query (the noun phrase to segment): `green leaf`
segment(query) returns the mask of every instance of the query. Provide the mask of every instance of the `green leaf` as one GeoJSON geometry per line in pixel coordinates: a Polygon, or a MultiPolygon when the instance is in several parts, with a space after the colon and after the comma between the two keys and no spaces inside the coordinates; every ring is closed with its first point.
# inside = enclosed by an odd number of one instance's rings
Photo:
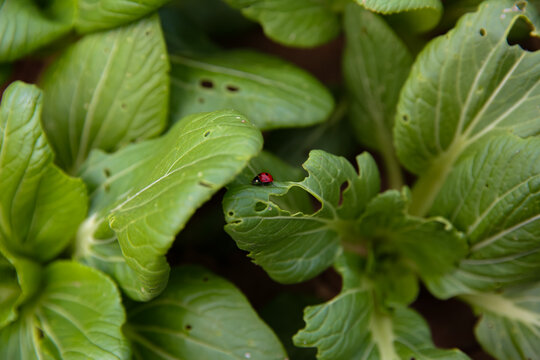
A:
{"type": "Polygon", "coordinates": [[[117,29],[86,36],[70,47],[49,67],[43,76],[44,102],[43,121],[47,135],[57,154],[57,163],[74,174],[86,158],[91,149],[98,148],[107,151],[113,151],[132,141],[148,138],[158,134],[165,128],[169,93],[168,65],[166,49],[157,15],[117,29]]]}
{"type": "Polygon", "coordinates": [[[40,124],[42,101],[42,93],[37,87],[19,82],[15,82],[5,91],[0,108],[0,189],[0,241],[10,252],[40,261],[47,261],[60,253],[74,236],[78,226],[85,216],[87,209],[87,198],[85,186],[81,180],[68,177],[52,164],[53,156],[40,124]]]}
{"type": "Polygon", "coordinates": [[[524,286],[511,288],[500,294],[481,293],[472,295],[463,295],[463,299],[471,304],[480,315],[480,320],[476,327],[475,332],[477,338],[484,349],[499,360],[534,359],[540,352],[540,343],[538,339],[540,331],[540,284],[536,283],[524,286]]]}
{"type": "Polygon", "coordinates": [[[431,359],[468,359],[467,356],[456,350],[441,350],[434,347],[427,324],[416,312],[403,306],[396,306],[394,309],[383,311],[373,295],[374,286],[358,268],[359,258],[352,256],[343,256],[336,264],[336,268],[343,277],[343,288],[339,295],[328,302],[315,306],[309,306],[304,311],[305,328],[299,331],[293,339],[297,346],[318,348],[317,359],[322,360],[354,360],[366,359],[397,360],[414,358],[418,360],[431,359]]]}
{"type": "Polygon", "coordinates": [[[129,309],[126,333],[132,344],[134,356],[139,359],[167,358],[188,359],[207,359],[226,360],[239,359],[284,360],[286,356],[283,347],[275,335],[253,310],[247,300],[239,290],[227,281],[202,268],[193,266],[185,266],[173,269],[169,285],[159,297],[148,303],[137,305],[129,309]]]}
{"type": "Polygon", "coordinates": [[[0,0],[0,32],[1,36],[0,47],[0,63],[12,61],[27,55],[67,34],[71,30],[73,11],[70,4],[71,0],[55,0],[47,2],[47,7],[41,8],[32,0],[0,0]]]}
{"type": "Polygon", "coordinates": [[[418,57],[405,84],[399,100],[394,136],[398,155],[403,165],[413,172],[422,175],[413,191],[412,214],[424,215],[429,209],[435,196],[461,153],[469,146],[490,133],[504,129],[523,137],[540,133],[540,114],[537,107],[540,94],[540,52],[525,51],[518,45],[510,46],[506,39],[516,22],[525,21],[530,9],[523,1],[519,7],[511,1],[495,0],[483,3],[477,12],[465,15],[453,30],[431,42],[418,57]]]}
{"type": "Polygon", "coordinates": [[[365,153],[357,157],[358,173],[345,158],[332,155],[319,150],[313,150],[303,167],[310,175],[300,182],[284,182],[276,181],[270,186],[255,186],[248,184],[231,187],[222,202],[227,222],[225,229],[241,249],[247,250],[256,263],[262,266],[274,280],[284,283],[301,282],[317,275],[333,263],[342,250],[339,242],[352,234],[353,221],[363,212],[368,201],[378,193],[380,185],[376,164],[369,154],[365,153]],[[298,188],[308,193],[321,203],[321,208],[313,214],[306,213],[280,205],[279,198],[285,195],[293,188],[298,188]],[[341,192],[342,184],[347,184],[347,189],[341,192]]]}
{"type": "Polygon", "coordinates": [[[39,290],[41,278],[42,268],[36,263],[30,260],[16,257],[11,254],[0,246],[0,329],[17,318],[17,310],[18,306],[30,298],[39,290]]]}
{"type": "Polygon", "coordinates": [[[467,252],[466,239],[452,227],[450,223],[443,218],[435,218],[425,219],[407,215],[408,195],[406,191],[401,193],[395,190],[391,190],[377,196],[371,200],[359,221],[360,234],[365,237],[375,239],[374,246],[377,253],[395,253],[396,250],[412,262],[422,278],[427,279],[437,278],[454,268],[457,262],[465,256],[467,252]]]}
{"type": "Polygon", "coordinates": [[[77,10],[78,14],[75,24],[76,30],[81,33],[84,33],[107,29],[126,24],[153,12],[169,0],[98,0],[77,0],[77,10]]]}
{"type": "Polygon", "coordinates": [[[399,14],[394,16],[397,20],[407,26],[408,31],[424,32],[433,28],[439,21],[442,15],[443,7],[440,0],[356,0],[357,3],[362,5],[368,10],[384,14],[399,14]]]}
{"type": "Polygon", "coordinates": [[[350,109],[350,117],[355,129],[357,139],[363,144],[381,152],[386,166],[391,186],[398,189],[403,182],[402,177],[393,146],[392,131],[399,93],[412,65],[412,57],[406,47],[382,18],[351,3],[347,7],[345,11],[345,23],[346,45],[343,57],[343,69],[346,86],[351,98],[350,109]]]}
{"type": "Polygon", "coordinates": [[[285,0],[224,0],[234,8],[240,9],[246,17],[260,23],[266,35],[271,39],[277,42],[288,46],[303,47],[314,47],[325,43],[337,36],[340,31],[340,25],[338,17],[332,8],[332,1],[326,0],[297,0],[293,1],[285,0]]]}
{"type": "Polygon", "coordinates": [[[258,153],[262,146],[262,137],[259,131],[237,112],[229,110],[191,115],[179,122],[163,137],[128,146],[112,155],[95,152],[82,170],[82,177],[88,183],[92,193],[90,215],[79,230],[76,256],[94,264],[113,275],[130,297],[141,300],[148,300],[158,295],[166,285],[169,271],[169,267],[164,256],[174,240],[175,236],[184,226],[196,209],[236,176],[252,157],[258,153]]]}
{"type": "Polygon", "coordinates": [[[327,89],[308,73],[278,58],[246,50],[234,50],[208,55],[193,56],[181,55],[171,55],[171,93],[171,117],[174,122],[182,117],[195,112],[220,110],[226,108],[233,108],[243,113],[258,127],[263,130],[285,127],[307,126],[324,121],[333,109],[334,101],[327,89]]]}
{"type": "Polygon", "coordinates": [[[450,274],[428,285],[431,291],[439,297],[448,297],[459,294],[491,290],[509,284],[540,279],[540,138],[521,139],[510,134],[493,137],[481,142],[465,154],[449,176],[434,204],[432,214],[446,217],[461,231],[465,233],[470,244],[470,250],[466,258],[461,261],[459,267],[450,274]]]}
{"type": "Polygon", "coordinates": [[[0,330],[0,359],[29,359],[33,358],[62,359],[92,359],[107,360],[130,359],[129,347],[120,329],[125,320],[125,316],[119,292],[111,280],[98,271],[73,262],[59,261],[48,266],[43,274],[44,284],[43,291],[34,303],[30,303],[21,309],[21,315],[18,320],[0,330]]]}

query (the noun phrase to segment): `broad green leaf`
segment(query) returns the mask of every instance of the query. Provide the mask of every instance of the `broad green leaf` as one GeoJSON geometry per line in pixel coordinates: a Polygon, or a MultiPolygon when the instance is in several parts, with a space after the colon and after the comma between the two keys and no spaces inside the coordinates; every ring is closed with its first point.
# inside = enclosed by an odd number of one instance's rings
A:
{"type": "Polygon", "coordinates": [[[288,46],[303,47],[314,47],[325,43],[337,36],[341,30],[338,16],[332,7],[332,0],[297,0],[293,1],[285,0],[224,0],[231,6],[242,11],[246,17],[260,23],[266,35],[271,39],[277,42],[288,46]]]}
{"type": "Polygon", "coordinates": [[[309,175],[302,182],[287,182],[275,181],[271,186],[256,186],[248,184],[231,187],[222,202],[227,223],[225,230],[236,242],[239,248],[248,251],[254,262],[262,266],[274,280],[284,283],[300,282],[315,276],[331,265],[342,251],[340,242],[352,235],[353,223],[363,211],[368,201],[377,194],[380,186],[378,172],[374,161],[368,153],[357,156],[358,172],[345,158],[332,155],[319,150],[313,150],[303,166],[309,175]],[[280,205],[279,199],[296,187],[308,193],[321,203],[321,208],[312,214],[302,212],[297,209],[280,205]],[[341,193],[342,184],[348,185],[346,189],[341,193]]]}
{"type": "Polygon", "coordinates": [[[414,31],[421,32],[429,30],[437,24],[442,16],[443,8],[442,4],[440,0],[354,0],[369,10],[387,15],[400,13],[394,16],[398,22],[404,23],[409,31],[414,31]]]}
{"type": "Polygon", "coordinates": [[[41,8],[32,0],[0,0],[0,63],[5,62],[12,61],[27,55],[67,34],[72,29],[72,19],[73,13],[71,0],[55,0],[47,2],[47,6],[41,8]]]}
{"type": "Polygon", "coordinates": [[[538,99],[540,95],[540,52],[525,51],[519,45],[509,46],[507,36],[516,22],[522,21],[532,9],[523,2],[516,3],[504,0],[485,1],[476,12],[463,16],[455,28],[445,35],[434,40],[419,55],[404,86],[399,102],[394,133],[397,152],[402,164],[414,173],[422,175],[413,193],[412,213],[422,215],[428,211],[434,198],[459,155],[469,146],[492,132],[504,129],[523,137],[540,133],[540,113],[538,109],[538,99]]]}
{"type": "Polygon", "coordinates": [[[78,15],[76,19],[75,26],[78,32],[84,33],[116,27],[133,21],[153,12],[169,0],[77,0],[77,11],[78,15]]]}
{"type": "Polygon", "coordinates": [[[48,68],[43,77],[44,99],[43,123],[49,139],[57,155],[57,163],[74,174],[84,161],[91,149],[98,148],[107,151],[113,151],[132,141],[145,139],[159,134],[165,128],[169,93],[168,64],[166,50],[157,14],[114,30],[93,34],[86,36],[70,47],[48,68]]]}
{"type": "Polygon", "coordinates": [[[42,269],[38,264],[30,260],[16,257],[11,254],[0,246],[0,329],[17,318],[17,307],[33,296],[40,288],[41,275],[42,269]]]}
{"type": "Polygon", "coordinates": [[[434,204],[432,214],[443,216],[451,221],[457,229],[464,232],[468,238],[470,250],[457,269],[450,274],[428,285],[431,291],[439,297],[447,297],[479,291],[487,291],[506,285],[540,279],[540,138],[521,139],[513,135],[508,134],[494,137],[481,142],[465,154],[449,176],[434,204]]]}
{"type": "Polygon", "coordinates": [[[33,359],[40,358],[64,360],[73,359],[117,360],[130,358],[130,352],[127,342],[122,333],[121,327],[125,320],[120,294],[112,281],[97,270],[73,262],[59,261],[48,266],[43,273],[44,289],[34,302],[22,307],[19,319],[0,330],[0,359],[33,359]]]}
{"type": "Polygon", "coordinates": [[[497,359],[502,360],[527,359],[534,359],[540,352],[540,344],[538,340],[540,332],[540,288],[539,283],[511,288],[499,294],[482,293],[471,295],[463,295],[463,299],[473,305],[476,311],[481,317],[475,331],[476,336],[483,348],[497,359]]]}
{"type": "Polygon", "coordinates": [[[373,296],[374,286],[358,268],[358,258],[343,256],[336,264],[336,268],[343,277],[343,289],[337,297],[323,304],[307,307],[304,311],[305,328],[299,331],[293,339],[297,346],[308,347],[318,347],[317,360],[351,360],[370,359],[392,360],[413,359],[421,360],[434,359],[468,359],[467,356],[456,350],[441,350],[434,347],[427,324],[416,312],[401,305],[389,310],[384,310],[373,296]]]}
{"type": "Polygon", "coordinates": [[[265,130],[284,127],[307,126],[324,121],[329,115],[334,105],[333,98],[326,88],[306,72],[278,58],[246,50],[234,50],[208,55],[193,56],[181,55],[171,55],[171,117],[174,122],[186,115],[196,112],[220,110],[226,108],[233,108],[243,113],[259,128],[265,130]]]}
{"type": "Polygon", "coordinates": [[[87,209],[87,197],[85,187],[81,180],[68,177],[52,164],[53,155],[40,124],[42,101],[42,93],[37,87],[19,82],[15,82],[5,91],[0,108],[0,189],[0,241],[10,252],[40,261],[47,261],[60,253],[74,236],[80,222],[84,219],[87,209]]]}
{"type": "Polygon", "coordinates": [[[262,137],[259,131],[237,112],[229,110],[191,115],[174,125],[164,137],[128,146],[111,155],[96,151],[90,158],[81,173],[92,193],[90,215],[79,230],[77,244],[77,256],[111,274],[130,297],[140,300],[148,300],[158,295],[166,285],[169,271],[169,267],[164,256],[174,240],[175,236],[184,226],[196,209],[238,174],[252,157],[258,153],[262,146],[262,137]]]}
{"type": "Polygon", "coordinates": [[[379,151],[383,156],[392,187],[399,188],[402,182],[402,177],[393,146],[392,131],[399,93],[412,65],[412,57],[406,47],[382,18],[370,12],[363,10],[355,4],[348,4],[345,13],[345,23],[346,45],[343,57],[343,69],[346,86],[351,98],[350,109],[350,117],[356,132],[356,136],[361,143],[379,151]]]}
{"type": "Polygon", "coordinates": [[[450,223],[441,217],[425,219],[407,215],[408,195],[405,191],[401,193],[395,190],[391,190],[377,196],[371,200],[359,221],[360,234],[365,237],[374,239],[374,251],[382,253],[392,253],[397,251],[412,262],[422,278],[427,279],[437,278],[453,268],[467,253],[466,239],[459,232],[454,229],[450,223]]]}
{"type": "Polygon", "coordinates": [[[172,269],[170,282],[165,291],[157,298],[148,303],[137,305],[128,310],[128,322],[126,328],[126,335],[130,339],[135,359],[194,359],[233,360],[239,359],[282,360],[286,359],[286,353],[276,336],[258,316],[242,293],[227,281],[202,268],[193,266],[172,269]]]}

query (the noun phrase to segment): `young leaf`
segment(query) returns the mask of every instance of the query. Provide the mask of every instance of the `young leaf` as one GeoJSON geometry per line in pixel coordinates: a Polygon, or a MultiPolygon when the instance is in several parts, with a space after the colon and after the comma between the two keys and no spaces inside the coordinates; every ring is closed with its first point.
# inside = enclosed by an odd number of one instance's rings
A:
{"type": "Polygon", "coordinates": [[[315,276],[333,263],[341,251],[340,241],[351,235],[353,223],[363,211],[368,201],[378,193],[380,185],[378,172],[374,161],[369,154],[365,153],[357,157],[358,173],[345,158],[332,155],[319,150],[313,150],[303,166],[309,175],[301,182],[275,182],[270,186],[254,186],[250,184],[231,187],[224,198],[223,207],[227,222],[225,229],[241,249],[249,251],[255,263],[261,265],[270,276],[277,281],[284,283],[300,282],[315,276]],[[279,198],[295,187],[307,192],[320,202],[321,208],[313,214],[302,213],[296,209],[280,208],[279,198]],[[341,192],[342,185],[348,185],[345,191],[341,192]]]}
{"type": "Polygon", "coordinates": [[[43,121],[47,135],[57,154],[57,163],[74,174],[84,161],[91,149],[98,148],[107,151],[115,150],[132,141],[148,138],[160,133],[166,125],[166,119],[169,93],[168,64],[165,45],[161,31],[158,16],[154,15],[118,29],[86,36],[70,47],[48,68],[43,77],[44,99],[43,121]]]}
{"type": "Polygon", "coordinates": [[[125,317],[119,292],[111,280],[96,270],[73,262],[59,261],[48,266],[43,275],[44,286],[43,291],[35,301],[23,307],[19,319],[0,330],[0,359],[30,359],[35,358],[58,359],[73,359],[80,358],[106,360],[130,359],[130,350],[121,330],[125,317]]]}
{"type": "Polygon", "coordinates": [[[14,256],[0,246],[0,329],[17,318],[17,307],[33,296],[40,288],[42,268],[36,263],[30,260],[14,256]]]}
{"type": "Polygon", "coordinates": [[[19,82],[15,82],[5,91],[0,108],[0,189],[0,241],[10,252],[40,261],[50,260],[64,249],[75,234],[78,226],[85,216],[87,209],[87,198],[85,186],[81,180],[68,177],[52,164],[53,156],[40,124],[42,101],[42,93],[37,87],[19,82]]]}
{"type": "Polygon", "coordinates": [[[374,246],[376,252],[393,252],[397,251],[413,262],[420,275],[425,279],[437,278],[454,268],[455,264],[466,255],[467,249],[466,239],[452,227],[450,223],[443,218],[436,218],[424,219],[407,215],[408,193],[400,193],[395,190],[390,190],[377,196],[371,200],[359,221],[359,231],[362,236],[376,240],[374,246]]]}
{"type": "Polygon", "coordinates": [[[76,31],[84,33],[116,27],[131,22],[151,13],[167,2],[169,0],[102,0],[98,1],[92,0],[77,0],[77,16],[75,24],[76,31]]]}
{"type": "Polygon", "coordinates": [[[475,330],[476,337],[484,349],[499,360],[534,359],[540,352],[540,343],[537,338],[540,331],[540,288],[539,283],[511,288],[500,294],[481,293],[468,295],[461,297],[472,305],[482,317],[475,330]]]}
{"type": "Polygon", "coordinates": [[[186,115],[196,112],[219,110],[225,108],[233,108],[243,113],[259,128],[265,130],[283,127],[306,126],[324,121],[333,109],[334,101],[329,91],[312,76],[306,72],[278,58],[246,50],[234,50],[199,56],[171,55],[171,93],[171,119],[175,121],[186,115]]]}
{"type": "Polygon", "coordinates": [[[317,356],[318,360],[351,360],[370,359],[374,360],[427,359],[468,359],[467,356],[456,350],[441,350],[434,347],[427,324],[416,312],[401,305],[385,312],[376,300],[373,291],[376,284],[370,283],[357,266],[358,258],[342,256],[336,264],[336,268],[343,276],[343,289],[337,297],[321,305],[307,307],[304,312],[306,327],[298,332],[293,339],[297,346],[318,348],[317,356]]]}
{"type": "Polygon", "coordinates": [[[392,131],[399,92],[409,72],[412,62],[412,58],[406,47],[382,18],[351,3],[346,8],[344,21],[345,25],[346,43],[343,58],[343,69],[346,86],[351,98],[350,109],[350,116],[356,131],[356,136],[361,143],[381,152],[390,178],[391,187],[399,188],[403,181],[393,146],[392,131]]]}
{"type": "Polygon", "coordinates": [[[206,359],[227,360],[240,359],[285,360],[286,356],[284,349],[274,333],[257,315],[241,292],[230,283],[202,268],[193,266],[172,269],[170,283],[164,292],[157,298],[148,303],[137,305],[129,309],[126,333],[132,344],[134,356],[139,359],[167,358],[188,359],[206,359]]]}
{"type": "Polygon", "coordinates": [[[540,130],[540,113],[537,108],[540,91],[540,52],[529,52],[516,45],[510,46],[506,38],[516,22],[525,21],[529,10],[526,2],[495,0],[483,3],[477,12],[465,15],[453,30],[431,42],[418,57],[405,84],[399,101],[395,127],[395,143],[400,160],[410,171],[422,175],[413,191],[411,213],[422,215],[428,211],[434,198],[459,156],[467,147],[493,131],[505,129],[523,137],[538,134],[540,130]]]}
{"type": "Polygon", "coordinates": [[[47,2],[48,5],[42,10],[33,0],[2,0],[0,3],[0,32],[1,36],[0,47],[0,63],[12,61],[27,55],[36,50],[56,40],[65,35],[71,30],[72,24],[72,11],[69,4],[62,0],[55,0],[47,2]]]}
{"type": "Polygon", "coordinates": [[[169,271],[169,267],[164,256],[171,245],[175,236],[184,226],[195,210],[232,179],[262,147],[262,137],[259,131],[236,111],[224,110],[211,113],[195,114],[187,117],[178,123],[163,137],[128,146],[112,155],[95,152],[83,169],[82,176],[92,191],[90,216],[79,230],[77,256],[88,261],[98,261],[102,270],[115,270],[111,273],[131,298],[148,300],[158,295],[166,285],[169,271]],[[115,255],[110,259],[106,254],[115,255]]]}
{"type": "Polygon", "coordinates": [[[355,1],[371,11],[386,14],[394,14],[398,13],[397,18],[400,22],[404,22],[408,27],[409,31],[423,32],[431,29],[438,23],[442,15],[443,7],[440,0],[357,0],[355,1]]]}
{"type": "Polygon", "coordinates": [[[456,270],[435,282],[427,284],[435,295],[444,298],[459,294],[491,290],[509,284],[540,279],[540,138],[521,139],[513,135],[508,134],[494,137],[481,142],[467,152],[450,174],[434,204],[431,214],[443,216],[451,221],[456,227],[467,235],[470,245],[469,253],[456,270]]]}
{"type": "Polygon", "coordinates": [[[305,47],[314,47],[325,43],[337,36],[340,30],[340,24],[337,14],[333,12],[331,0],[297,0],[293,1],[285,0],[224,0],[231,6],[241,10],[246,17],[260,23],[266,35],[271,39],[277,42],[288,46],[305,47]]]}

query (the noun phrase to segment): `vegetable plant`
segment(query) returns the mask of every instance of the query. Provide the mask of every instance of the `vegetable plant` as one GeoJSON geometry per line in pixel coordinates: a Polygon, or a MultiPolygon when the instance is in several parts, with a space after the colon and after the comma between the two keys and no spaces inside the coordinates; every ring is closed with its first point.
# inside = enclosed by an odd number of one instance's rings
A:
{"type": "Polygon", "coordinates": [[[121,0],[0,0],[0,82],[4,84],[0,117],[0,359],[305,359],[338,360],[363,359],[536,359],[540,353],[540,10],[538,2],[519,0],[408,1],[352,0],[202,0],[121,0]],[[418,297],[465,302],[478,317],[473,333],[484,352],[436,346],[418,297]],[[257,42],[282,44],[281,49],[324,49],[330,42],[340,53],[342,81],[326,85],[305,69],[268,52],[230,45],[246,34],[257,34],[257,42]],[[19,69],[26,60],[41,66],[31,81],[19,69]],[[250,301],[257,291],[276,296],[253,307],[250,301]],[[301,290],[304,283],[336,291],[301,290]],[[236,286],[251,278],[251,286],[236,286]]]}

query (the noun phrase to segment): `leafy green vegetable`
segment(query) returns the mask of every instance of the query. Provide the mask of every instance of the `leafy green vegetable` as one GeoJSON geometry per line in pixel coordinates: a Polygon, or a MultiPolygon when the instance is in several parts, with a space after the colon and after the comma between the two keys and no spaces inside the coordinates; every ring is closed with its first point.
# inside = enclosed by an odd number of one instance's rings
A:
{"type": "Polygon", "coordinates": [[[346,45],[343,57],[343,69],[346,85],[351,98],[350,109],[350,116],[356,131],[356,137],[363,144],[381,152],[387,166],[387,170],[391,187],[396,188],[401,187],[403,180],[393,147],[392,130],[399,92],[409,72],[412,62],[412,58],[408,50],[382,18],[353,4],[346,6],[344,22],[345,23],[346,45]]]}
{"type": "Polygon", "coordinates": [[[381,253],[390,253],[398,251],[408,259],[412,260],[416,269],[424,279],[437,278],[454,268],[457,261],[463,258],[467,251],[466,239],[455,230],[449,222],[442,218],[423,219],[406,215],[408,203],[408,193],[402,193],[392,190],[381,194],[371,200],[359,221],[360,233],[363,237],[376,239],[374,251],[381,253]]]}
{"type": "Polygon", "coordinates": [[[44,288],[39,298],[23,307],[19,319],[0,330],[0,358],[5,359],[45,358],[50,359],[73,359],[83,357],[89,359],[130,359],[130,350],[120,328],[126,318],[121,303],[120,294],[111,280],[98,271],[73,262],[60,261],[47,266],[43,275],[44,288]]]}
{"type": "Polygon", "coordinates": [[[87,197],[85,187],[81,180],[68,177],[52,164],[53,156],[40,124],[42,101],[42,93],[37,87],[19,82],[15,82],[5,91],[0,108],[0,189],[0,243],[10,252],[40,261],[46,261],[55,257],[64,249],[75,234],[78,226],[83,220],[87,210],[87,197]]]}
{"type": "Polygon", "coordinates": [[[256,126],[263,130],[282,127],[305,126],[324,121],[329,115],[334,105],[333,98],[326,88],[306,72],[280,59],[251,51],[243,50],[233,50],[201,56],[171,55],[172,68],[171,73],[171,119],[175,121],[188,114],[204,111],[211,111],[227,108],[234,108],[246,115],[256,126]]]}
{"type": "Polygon", "coordinates": [[[98,1],[92,0],[76,0],[77,6],[77,19],[75,25],[77,31],[83,33],[111,28],[119,26],[138,19],[146,15],[152,13],[169,0],[102,0],[98,1]]]}
{"type": "Polygon", "coordinates": [[[340,30],[339,20],[337,14],[333,12],[333,0],[297,0],[293,1],[285,0],[224,0],[234,8],[241,9],[245,16],[261,24],[266,35],[273,40],[288,46],[305,47],[311,47],[323,44],[337,36],[340,30]]]}
{"type": "Polygon", "coordinates": [[[172,269],[170,283],[166,290],[157,298],[148,303],[135,306],[128,311],[128,323],[126,327],[126,333],[132,344],[135,357],[140,359],[161,358],[200,359],[260,359],[285,360],[286,356],[284,349],[274,334],[251,308],[246,298],[229,282],[199,267],[187,266],[172,269]]]}
{"type": "Polygon", "coordinates": [[[513,135],[506,134],[494,137],[481,142],[467,152],[452,171],[434,203],[432,213],[446,217],[460,230],[467,235],[470,245],[470,252],[455,271],[438,281],[428,284],[432,292],[440,297],[447,297],[459,294],[491,290],[509,284],[540,279],[540,249],[538,240],[540,233],[540,138],[536,137],[523,140],[513,135]]]}
{"type": "Polygon", "coordinates": [[[409,31],[423,32],[432,29],[439,21],[443,11],[443,7],[440,0],[354,0],[363,6],[367,9],[376,12],[384,14],[394,14],[399,13],[396,17],[398,21],[403,23],[407,26],[409,31]]]}
{"type": "Polygon", "coordinates": [[[459,156],[466,148],[488,134],[504,129],[524,137],[540,133],[540,114],[537,107],[540,90],[540,52],[528,52],[516,45],[510,46],[506,39],[516,21],[529,13],[526,3],[520,7],[510,1],[496,0],[483,3],[477,12],[465,15],[452,31],[428,44],[416,61],[401,93],[394,132],[397,153],[403,165],[413,172],[421,175],[413,193],[411,213],[423,215],[430,209],[433,200],[459,156]]]}
{"type": "Polygon", "coordinates": [[[65,35],[71,30],[72,22],[73,10],[69,1],[63,0],[57,0],[49,1],[47,6],[43,10],[38,7],[33,0],[0,0],[0,63],[12,61],[27,55],[36,50],[56,40],[65,35]]]}
{"type": "Polygon", "coordinates": [[[540,330],[540,288],[538,282],[530,285],[511,288],[500,294],[483,293],[464,295],[463,299],[470,303],[482,317],[476,328],[476,336],[484,348],[495,357],[500,360],[523,359],[533,359],[540,352],[540,344],[538,340],[538,334],[540,330]]]}
{"type": "Polygon", "coordinates": [[[90,215],[79,231],[77,256],[113,275],[130,297],[141,300],[148,300],[158,295],[164,288],[167,282],[169,267],[164,256],[174,239],[196,209],[233,178],[261,148],[262,138],[259,131],[237,112],[225,110],[216,112],[191,115],[179,121],[164,137],[129,146],[111,155],[96,151],[80,173],[92,192],[90,215]]]}
{"type": "Polygon", "coordinates": [[[372,158],[366,153],[357,157],[358,173],[347,160],[321,151],[313,150],[303,167],[310,175],[300,182],[274,182],[272,186],[261,187],[246,185],[230,188],[222,202],[227,223],[225,229],[241,249],[249,251],[254,262],[262,266],[274,280],[285,283],[300,282],[315,276],[333,263],[342,250],[340,245],[341,237],[347,237],[355,219],[364,209],[367,203],[379,191],[379,179],[376,166],[372,158]],[[321,208],[313,214],[303,213],[293,208],[280,208],[278,198],[287,194],[295,186],[307,192],[320,202],[321,208]],[[341,184],[347,184],[347,189],[341,193],[341,184]]]}
{"type": "Polygon", "coordinates": [[[57,163],[74,174],[84,161],[91,149],[98,148],[107,151],[115,150],[132,141],[144,139],[157,135],[165,128],[166,122],[169,88],[167,54],[157,14],[129,25],[114,30],[93,34],[86,36],[70,47],[49,67],[43,76],[42,83],[44,90],[44,105],[43,122],[47,135],[57,154],[57,163]]]}
{"type": "Polygon", "coordinates": [[[456,350],[444,350],[436,349],[431,340],[428,326],[420,316],[415,312],[402,306],[386,311],[378,304],[374,294],[374,288],[378,285],[369,281],[362,272],[357,269],[358,258],[354,256],[342,256],[336,264],[336,269],[343,276],[343,289],[337,297],[324,304],[307,307],[304,312],[305,327],[294,336],[294,341],[297,346],[318,348],[317,358],[321,360],[372,359],[394,360],[403,359],[469,359],[466,355],[456,350]]]}

